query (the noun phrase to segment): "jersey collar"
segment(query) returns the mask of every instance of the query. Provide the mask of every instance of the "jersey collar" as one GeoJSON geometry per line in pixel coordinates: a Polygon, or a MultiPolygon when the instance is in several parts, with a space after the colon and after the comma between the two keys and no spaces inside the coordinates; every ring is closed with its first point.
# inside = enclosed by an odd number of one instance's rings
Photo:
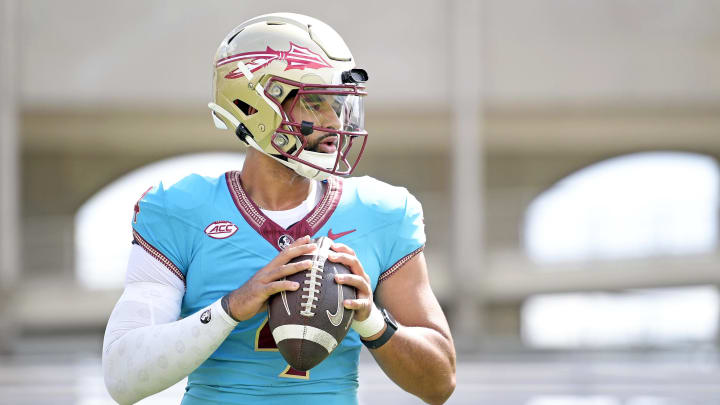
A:
{"type": "Polygon", "coordinates": [[[335,176],[329,177],[326,181],[325,191],[319,203],[302,219],[287,229],[280,226],[267,217],[255,203],[249,197],[243,187],[239,171],[232,171],[225,174],[227,185],[230,193],[237,208],[248,224],[275,248],[281,250],[288,244],[297,239],[306,235],[313,236],[328,220],[336,208],[340,200],[342,192],[342,180],[335,176]]]}

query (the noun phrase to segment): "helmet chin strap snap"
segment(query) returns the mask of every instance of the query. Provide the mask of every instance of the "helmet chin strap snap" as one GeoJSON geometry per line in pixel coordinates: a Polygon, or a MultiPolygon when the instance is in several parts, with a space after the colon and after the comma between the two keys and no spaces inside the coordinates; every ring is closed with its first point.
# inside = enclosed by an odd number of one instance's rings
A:
{"type": "Polygon", "coordinates": [[[313,129],[314,123],[312,122],[302,120],[300,131],[304,136],[308,136],[313,133],[313,129]]]}

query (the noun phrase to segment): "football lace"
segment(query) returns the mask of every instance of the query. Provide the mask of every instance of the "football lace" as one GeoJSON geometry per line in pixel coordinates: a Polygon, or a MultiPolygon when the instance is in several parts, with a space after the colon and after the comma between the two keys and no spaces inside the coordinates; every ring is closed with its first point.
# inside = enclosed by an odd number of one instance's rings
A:
{"type": "Polygon", "coordinates": [[[319,298],[317,295],[319,294],[322,283],[323,264],[324,260],[321,261],[322,257],[316,257],[310,270],[311,271],[306,272],[306,280],[304,280],[305,288],[304,286],[303,291],[309,294],[304,294],[300,297],[305,301],[300,304],[304,309],[300,312],[301,315],[310,317],[314,316],[314,309],[317,307],[315,303],[319,298]]]}
{"type": "Polygon", "coordinates": [[[327,259],[330,246],[333,242],[327,238],[321,238],[318,242],[318,252],[313,256],[311,269],[305,273],[306,280],[304,280],[304,286],[302,291],[307,293],[300,296],[304,301],[299,305],[303,308],[300,312],[301,315],[308,317],[313,317],[315,313],[314,310],[317,306],[316,303],[319,299],[318,295],[320,294],[324,269],[324,265],[327,259]]]}

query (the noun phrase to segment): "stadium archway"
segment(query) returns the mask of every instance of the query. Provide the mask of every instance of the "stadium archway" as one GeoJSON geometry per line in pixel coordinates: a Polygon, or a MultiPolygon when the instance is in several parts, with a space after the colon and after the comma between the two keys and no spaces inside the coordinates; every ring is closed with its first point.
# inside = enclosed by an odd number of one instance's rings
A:
{"type": "MultiPolygon", "coordinates": [[[[629,261],[674,256],[694,256],[714,253],[718,242],[718,210],[720,173],[717,162],[712,158],[698,154],[675,152],[648,152],[621,156],[597,163],[571,174],[538,196],[527,208],[523,236],[526,253],[534,261],[544,265],[537,268],[552,269],[552,264],[575,263],[580,265],[568,267],[593,269],[592,262],[614,262],[619,268],[629,261]]],[[[643,290],[627,290],[616,293],[603,292],[541,295],[530,298],[524,303],[522,313],[522,330],[525,341],[532,346],[561,348],[651,346],[661,346],[713,341],[717,333],[719,298],[716,286],[701,286],[643,290]]]]}

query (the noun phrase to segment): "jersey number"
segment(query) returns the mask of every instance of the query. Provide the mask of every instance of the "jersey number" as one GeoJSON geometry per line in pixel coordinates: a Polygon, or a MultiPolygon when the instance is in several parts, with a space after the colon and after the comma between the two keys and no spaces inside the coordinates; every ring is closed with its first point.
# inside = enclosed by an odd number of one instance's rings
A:
{"type": "MultiPolygon", "coordinates": [[[[277,345],[276,345],[269,326],[267,317],[256,331],[255,348],[256,351],[278,351],[277,345]]],[[[300,371],[295,369],[288,365],[278,376],[286,378],[309,379],[309,371],[300,371]]]]}

